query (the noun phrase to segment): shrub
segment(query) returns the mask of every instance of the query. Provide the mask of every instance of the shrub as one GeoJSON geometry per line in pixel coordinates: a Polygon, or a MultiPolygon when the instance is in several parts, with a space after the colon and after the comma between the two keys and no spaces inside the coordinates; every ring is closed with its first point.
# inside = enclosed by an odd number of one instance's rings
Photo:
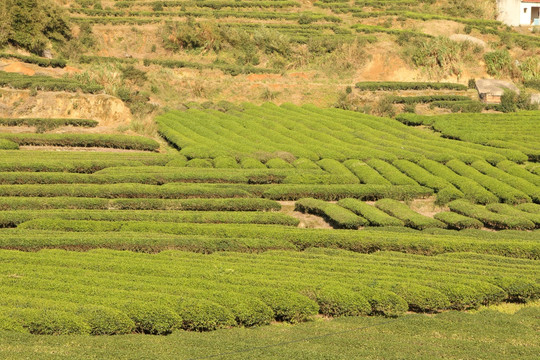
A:
{"type": "Polygon", "coordinates": [[[348,168],[338,161],[333,159],[323,159],[317,162],[317,163],[322,169],[331,174],[342,176],[351,179],[351,183],[359,183],[359,180],[357,178],[348,168]]]}
{"type": "Polygon", "coordinates": [[[497,196],[506,203],[515,204],[526,202],[531,202],[531,198],[526,194],[519,190],[495,178],[485,175],[481,173],[473,167],[466,164],[456,159],[449,161],[446,165],[452,170],[459,174],[475,181],[497,196]]]}
{"type": "Polygon", "coordinates": [[[465,200],[456,200],[447,204],[451,210],[460,214],[477,219],[484,223],[485,226],[497,229],[506,229],[529,230],[534,229],[535,224],[523,217],[503,215],[491,212],[484,207],[472,204],[465,200]]]}
{"type": "Polygon", "coordinates": [[[46,146],[63,146],[86,147],[96,147],[115,148],[135,150],[155,151],[159,148],[159,144],[155,140],[140,136],[118,135],[96,134],[37,134],[22,133],[18,134],[0,134],[1,137],[19,145],[46,146]]]}
{"type": "Polygon", "coordinates": [[[540,214],[540,205],[531,203],[524,203],[526,204],[521,204],[516,206],[517,209],[527,212],[535,214],[540,214]]]}
{"type": "Polygon", "coordinates": [[[25,49],[36,54],[41,54],[47,47],[51,40],[62,42],[68,40],[71,36],[68,17],[64,10],[52,1],[46,0],[28,0],[24,1],[8,0],[4,0],[4,5],[8,9],[7,18],[3,18],[6,28],[2,31],[6,31],[7,37],[5,38],[0,37],[0,46],[6,42],[25,49]]]}
{"type": "MultiPolygon", "coordinates": [[[[498,202],[499,198],[474,181],[464,176],[459,175],[444,165],[432,160],[424,159],[418,162],[421,166],[433,174],[446,180],[457,187],[464,194],[465,198],[481,204],[485,204],[493,202],[498,202]]],[[[452,190],[446,190],[444,200],[448,200],[452,198],[452,193],[459,195],[452,190]]],[[[441,198],[440,202],[443,203],[443,199],[441,198]]],[[[442,196],[444,194],[437,194],[442,196]]]]}
{"type": "Polygon", "coordinates": [[[222,328],[227,328],[236,325],[235,317],[231,311],[223,306],[207,300],[201,299],[194,299],[184,298],[172,306],[181,317],[182,321],[181,329],[195,331],[210,331],[222,328]]]}
{"type": "Polygon", "coordinates": [[[305,158],[299,158],[293,162],[294,167],[298,169],[313,170],[320,170],[320,168],[316,163],[309,159],[305,158]]]}
{"type": "Polygon", "coordinates": [[[392,164],[401,171],[417,182],[419,184],[423,186],[429,187],[436,190],[441,190],[452,185],[447,181],[443,178],[433,175],[418,165],[414,163],[407,160],[395,160],[392,164]]]}
{"type": "Polygon", "coordinates": [[[266,167],[263,163],[256,159],[252,158],[245,158],[241,160],[241,167],[245,169],[265,169],[266,167]]]}
{"type": "Polygon", "coordinates": [[[361,183],[366,184],[371,184],[390,185],[391,183],[382,176],[375,170],[365,163],[358,160],[348,160],[344,162],[345,166],[358,177],[361,183]]]}
{"type": "Polygon", "coordinates": [[[275,158],[268,160],[266,163],[266,167],[270,168],[271,169],[282,169],[295,168],[291,164],[280,158],[275,158]]]}
{"type": "Polygon", "coordinates": [[[165,166],[172,167],[184,167],[186,166],[188,161],[186,157],[182,155],[176,155],[174,159],[169,161],[165,166]]]}
{"type": "Polygon", "coordinates": [[[78,310],[76,314],[85,320],[89,326],[91,335],[115,335],[131,333],[135,328],[135,323],[125,314],[117,310],[108,307],[89,305],[85,305],[78,310]]]}
{"type": "Polygon", "coordinates": [[[319,312],[319,307],[317,303],[302,295],[288,291],[273,289],[265,289],[257,291],[256,295],[264,301],[274,312],[276,320],[294,323],[305,321],[319,312]]]}
{"type": "Polygon", "coordinates": [[[274,312],[269,306],[257,297],[236,293],[220,293],[218,296],[220,304],[224,306],[232,312],[235,317],[236,323],[241,326],[256,326],[269,324],[274,318],[274,312]]]}
{"type": "Polygon", "coordinates": [[[511,56],[507,49],[502,50],[497,50],[489,52],[484,55],[484,60],[486,64],[487,71],[489,75],[494,76],[501,77],[513,74],[514,72],[514,67],[511,56]]]}
{"type": "Polygon", "coordinates": [[[175,329],[179,328],[182,323],[180,316],[169,307],[158,303],[145,303],[137,301],[129,301],[120,305],[120,309],[135,323],[135,331],[147,334],[161,335],[170,333],[175,329]]]}
{"type": "Polygon", "coordinates": [[[350,198],[346,198],[338,201],[338,205],[339,205],[368,220],[370,226],[402,226],[404,225],[402,221],[394,217],[390,216],[377,208],[359,200],[350,198]]]}
{"type": "Polygon", "coordinates": [[[376,159],[371,159],[365,162],[378,172],[394,185],[414,185],[418,186],[418,183],[400,171],[392,165],[382,160],[376,159]]]}
{"type": "Polygon", "coordinates": [[[454,83],[432,82],[361,82],[356,84],[356,88],[363,90],[421,90],[430,89],[439,90],[443,89],[456,90],[467,90],[467,87],[465,85],[454,83]]]}
{"type": "Polygon", "coordinates": [[[238,168],[240,167],[237,162],[235,158],[228,156],[222,156],[214,159],[214,167],[217,168],[238,168]]]}
{"type": "Polygon", "coordinates": [[[477,290],[469,286],[453,282],[441,283],[433,283],[429,285],[432,287],[443,293],[448,299],[450,303],[450,309],[461,310],[473,308],[477,308],[483,301],[483,294],[477,290]]]}
{"type": "MultiPolygon", "coordinates": [[[[410,199],[432,195],[432,190],[419,186],[401,185],[391,185],[387,186],[383,185],[352,184],[350,185],[270,185],[263,193],[263,197],[275,200],[297,200],[301,198],[308,197],[329,201],[335,201],[344,198],[350,197],[368,201],[384,198],[392,198],[400,200],[410,199]]],[[[0,185],[0,195],[2,189],[0,185]]]]}
{"type": "Polygon", "coordinates": [[[311,198],[305,198],[297,201],[295,205],[295,210],[301,212],[313,214],[324,217],[331,224],[336,228],[356,229],[367,224],[366,220],[356,215],[352,212],[338,205],[311,198]]]}
{"type": "Polygon", "coordinates": [[[316,291],[316,300],[319,305],[320,313],[327,316],[337,317],[342,316],[355,316],[366,315],[371,312],[371,307],[368,301],[359,293],[339,287],[329,287],[328,286],[316,291]]]}
{"type": "Polygon", "coordinates": [[[479,229],[483,227],[483,223],[478,220],[452,212],[440,212],[442,213],[435,214],[434,218],[446,224],[447,224],[448,228],[453,229],[460,230],[464,229],[471,228],[479,229]]]}
{"type": "Polygon", "coordinates": [[[418,312],[432,312],[444,310],[450,307],[450,303],[447,297],[442,293],[433,288],[412,283],[398,283],[400,284],[395,284],[389,287],[390,290],[405,300],[408,304],[410,310],[418,312]]]}
{"type": "Polygon", "coordinates": [[[519,217],[524,218],[534,223],[538,229],[540,226],[540,214],[531,213],[506,204],[496,203],[498,204],[488,204],[486,207],[487,210],[505,215],[519,217]]]}
{"type": "Polygon", "coordinates": [[[375,204],[376,207],[393,216],[401,220],[405,223],[405,226],[411,227],[420,230],[433,227],[437,227],[441,228],[445,225],[439,221],[417,213],[412,210],[406,205],[395,200],[389,199],[380,199],[375,204]]]}
{"type": "Polygon", "coordinates": [[[5,331],[19,333],[26,333],[29,331],[23,327],[17,320],[11,317],[3,315],[0,315],[0,331],[5,331]]]}
{"type": "Polygon", "coordinates": [[[490,280],[493,284],[501,288],[506,292],[507,296],[507,301],[522,302],[534,301],[540,297],[540,286],[536,283],[527,279],[521,278],[514,278],[503,276],[497,276],[490,280]]]}
{"type": "Polygon", "coordinates": [[[436,195],[436,204],[445,204],[451,201],[462,198],[465,196],[462,192],[452,185],[450,185],[440,190],[436,195]]]}
{"type": "Polygon", "coordinates": [[[212,168],[213,166],[210,160],[204,159],[191,159],[186,163],[186,167],[203,168],[212,168]]]}
{"type": "Polygon", "coordinates": [[[353,291],[356,291],[365,296],[371,306],[371,315],[383,315],[387,317],[397,317],[403,315],[408,309],[408,305],[405,300],[393,292],[378,288],[376,289],[363,285],[353,286],[353,291]]]}
{"type": "Polygon", "coordinates": [[[91,330],[89,326],[81,317],[65,312],[50,310],[28,310],[23,321],[23,325],[30,333],[38,335],[66,335],[89,334],[91,330]]]}
{"type": "Polygon", "coordinates": [[[5,139],[1,139],[0,137],[0,149],[3,150],[17,150],[19,149],[19,145],[15,142],[5,139]]]}
{"type": "Polygon", "coordinates": [[[45,118],[0,118],[0,125],[9,126],[33,126],[37,127],[38,131],[43,131],[53,129],[62,126],[91,127],[95,127],[98,125],[98,121],[86,119],[67,119],[45,118]]]}

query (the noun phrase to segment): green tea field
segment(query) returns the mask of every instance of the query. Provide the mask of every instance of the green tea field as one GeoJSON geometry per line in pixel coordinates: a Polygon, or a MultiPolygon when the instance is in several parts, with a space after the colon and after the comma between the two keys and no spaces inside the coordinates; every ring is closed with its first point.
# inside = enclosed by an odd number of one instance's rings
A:
{"type": "Polygon", "coordinates": [[[6,0],[0,7],[0,359],[537,359],[540,352],[540,94],[540,34],[536,26],[509,26],[498,20],[495,2],[438,1],[142,0],[6,0]],[[512,82],[501,94],[481,95],[480,77],[512,82]]]}

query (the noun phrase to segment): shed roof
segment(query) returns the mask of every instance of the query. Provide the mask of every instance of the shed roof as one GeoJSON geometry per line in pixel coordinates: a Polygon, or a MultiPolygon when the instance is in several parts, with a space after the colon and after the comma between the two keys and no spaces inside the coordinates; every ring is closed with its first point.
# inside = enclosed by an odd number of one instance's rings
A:
{"type": "Polygon", "coordinates": [[[497,96],[501,96],[504,94],[504,90],[507,89],[511,90],[519,94],[519,89],[511,82],[507,81],[492,79],[476,79],[476,85],[477,89],[480,94],[488,94],[497,96]]]}

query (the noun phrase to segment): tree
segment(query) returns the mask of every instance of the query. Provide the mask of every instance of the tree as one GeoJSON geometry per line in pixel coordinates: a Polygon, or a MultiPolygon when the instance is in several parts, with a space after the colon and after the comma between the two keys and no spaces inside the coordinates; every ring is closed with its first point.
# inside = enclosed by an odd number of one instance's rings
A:
{"type": "Polygon", "coordinates": [[[41,55],[51,41],[63,42],[71,37],[71,33],[67,16],[64,11],[55,4],[49,0],[2,0],[0,7],[0,46],[9,43],[15,46],[23,48],[33,53],[41,55]]]}

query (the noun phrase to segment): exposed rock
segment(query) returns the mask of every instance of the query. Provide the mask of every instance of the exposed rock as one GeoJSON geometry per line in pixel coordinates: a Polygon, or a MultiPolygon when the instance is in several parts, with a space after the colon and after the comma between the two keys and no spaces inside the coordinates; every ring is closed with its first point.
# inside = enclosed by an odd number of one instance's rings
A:
{"type": "Polygon", "coordinates": [[[121,100],[112,96],[103,94],[95,95],[78,93],[56,92],[38,92],[36,96],[31,96],[30,91],[20,90],[2,89],[0,92],[1,96],[0,117],[29,117],[62,118],[89,118],[99,121],[102,126],[128,124],[132,119],[130,111],[121,100]]]}
{"type": "Polygon", "coordinates": [[[468,41],[483,48],[486,48],[487,46],[486,42],[480,39],[470,35],[462,34],[454,34],[449,37],[449,38],[454,41],[459,42],[463,42],[468,41]]]}

